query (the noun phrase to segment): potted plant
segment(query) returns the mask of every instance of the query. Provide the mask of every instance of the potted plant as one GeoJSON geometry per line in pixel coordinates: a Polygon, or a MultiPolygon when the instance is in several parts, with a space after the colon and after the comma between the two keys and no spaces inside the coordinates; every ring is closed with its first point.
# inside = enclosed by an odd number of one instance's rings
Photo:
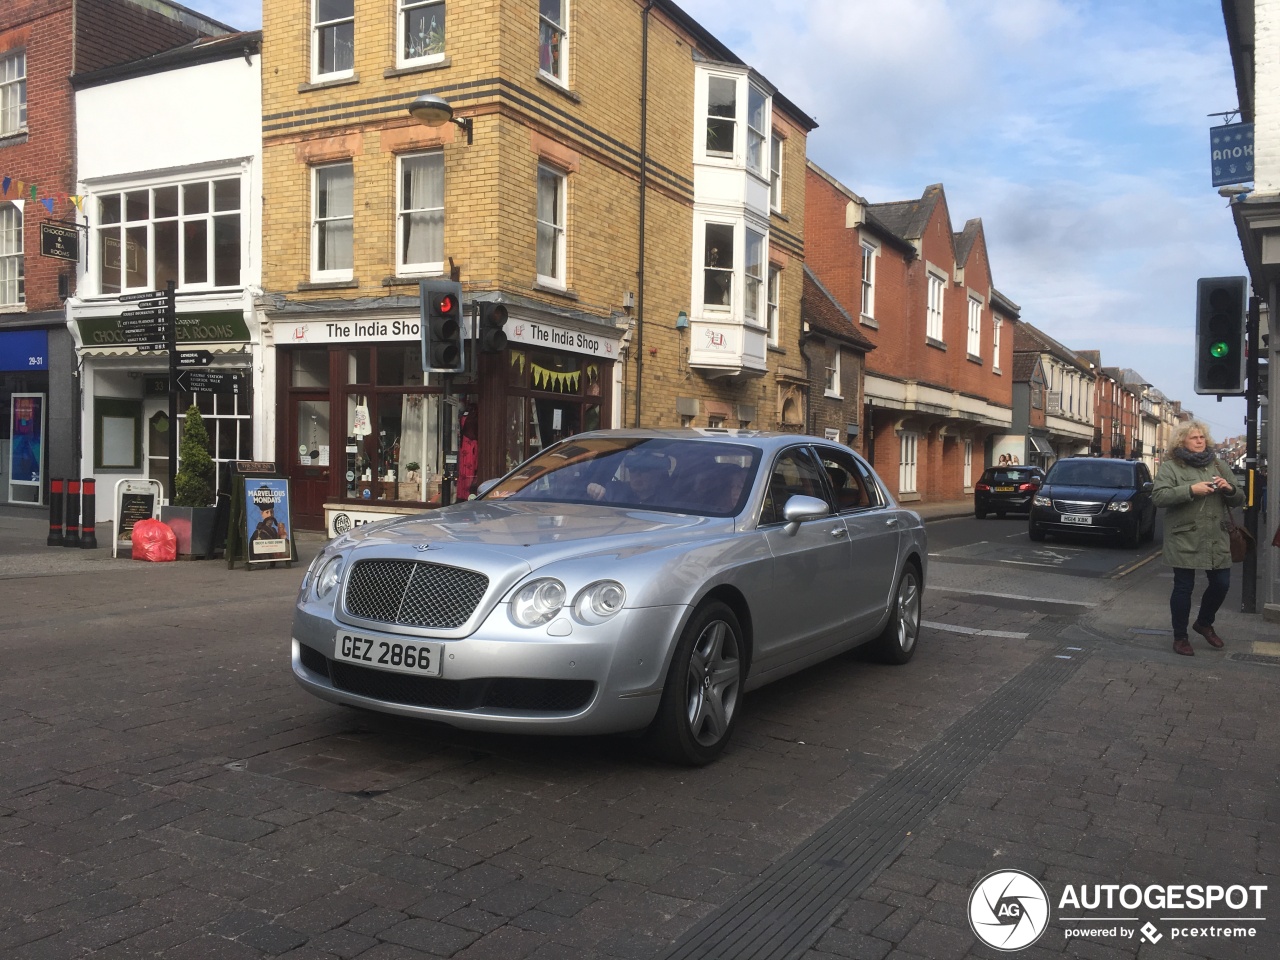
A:
{"type": "Polygon", "coordinates": [[[209,451],[210,439],[198,409],[193,403],[185,414],[179,448],[179,464],[169,505],[163,507],[161,519],[174,530],[179,555],[201,557],[211,556],[216,513],[214,484],[215,465],[209,451]]]}

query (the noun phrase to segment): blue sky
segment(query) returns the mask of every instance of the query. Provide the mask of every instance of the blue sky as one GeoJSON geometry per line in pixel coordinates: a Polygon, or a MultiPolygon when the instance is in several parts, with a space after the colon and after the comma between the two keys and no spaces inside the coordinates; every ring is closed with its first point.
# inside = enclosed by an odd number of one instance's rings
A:
{"type": "MultiPolygon", "coordinates": [[[[1207,115],[1237,107],[1220,5],[1216,0],[677,0],[682,7],[820,124],[809,139],[809,157],[871,203],[916,198],[928,184],[943,183],[955,230],[974,217],[982,218],[996,287],[1022,307],[1022,317],[1073,349],[1099,349],[1106,366],[1130,367],[1209,423],[1216,438],[1243,433],[1244,402],[1200,397],[1192,391],[1195,279],[1245,273],[1227,201],[1210,185],[1207,130],[1221,120],[1207,115]]],[[[244,30],[261,26],[260,3],[243,0],[194,0],[190,6],[244,30]]]]}

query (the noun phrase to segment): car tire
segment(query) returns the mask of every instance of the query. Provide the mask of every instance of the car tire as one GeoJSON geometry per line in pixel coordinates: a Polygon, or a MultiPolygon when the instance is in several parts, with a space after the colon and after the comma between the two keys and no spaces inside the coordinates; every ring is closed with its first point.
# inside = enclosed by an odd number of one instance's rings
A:
{"type": "Polygon", "coordinates": [[[1028,534],[1030,540],[1036,542],[1044,542],[1046,535],[1043,530],[1039,529],[1033,525],[1029,525],[1028,534]]]}
{"type": "Polygon", "coordinates": [[[690,766],[702,766],[716,759],[728,743],[736,724],[743,688],[744,650],[741,627],[732,609],[722,601],[711,601],[699,607],[688,622],[676,646],[656,715],[645,736],[645,745],[653,755],[670,762],[690,766]]]}
{"type": "Polygon", "coordinates": [[[987,511],[985,509],[975,508],[974,514],[976,519],[981,520],[985,519],[987,515],[987,511]]]}
{"type": "Polygon", "coordinates": [[[997,519],[1004,519],[1006,515],[1006,511],[1002,511],[998,510],[996,513],[997,519]]]}
{"type": "Polygon", "coordinates": [[[882,633],[871,643],[870,651],[876,659],[886,663],[901,665],[911,660],[916,650],[921,621],[922,587],[920,569],[912,562],[908,562],[899,578],[889,618],[882,633]]]}
{"type": "Polygon", "coordinates": [[[1136,518],[1131,528],[1122,530],[1120,541],[1122,546],[1129,549],[1137,547],[1142,540],[1141,523],[1141,518],[1136,518]]]}
{"type": "Polygon", "coordinates": [[[1142,535],[1142,542],[1149,543],[1153,541],[1155,537],[1156,519],[1154,511],[1153,511],[1150,523],[1142,535]]]}

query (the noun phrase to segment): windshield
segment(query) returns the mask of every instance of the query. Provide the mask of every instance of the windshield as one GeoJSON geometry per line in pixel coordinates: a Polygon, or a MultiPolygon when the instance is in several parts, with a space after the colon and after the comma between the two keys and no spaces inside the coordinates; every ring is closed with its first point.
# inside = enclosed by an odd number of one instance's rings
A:
{"type": "Polygon", "coordinates": [[[1134,487],[1134,473],[1132,465],[1125,463],[1099,461],[1064,461],[1056,463],[1051,469],[1047,483],[1123,489],[1134,487]]]}
{"type": "Polygon", "coordinates": [[[698,439],[574,437],[537,455],[483,495],[482,499],[556,503],[605,503],[613,506],[712,516],[734,516],[742,510],[755,479],[760,452],[755,448],[724,442],[698,439]]]}
{"type": "Polygon", "coordinates": [[[1038,477],[1038,473],[1033,469],[1015,469],[1001,468],[987,470],[982,479],[988,483],[1004,484],[1011,483],[1019,484],[1027,482],[1038,477]]]}

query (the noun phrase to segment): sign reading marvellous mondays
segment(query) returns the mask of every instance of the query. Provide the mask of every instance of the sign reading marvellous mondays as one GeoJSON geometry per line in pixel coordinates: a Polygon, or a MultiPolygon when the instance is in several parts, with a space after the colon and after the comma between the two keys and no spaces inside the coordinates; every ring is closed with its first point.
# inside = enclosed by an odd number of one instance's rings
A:
{"type": "MultiPolygon", "coordinates": [[[[275,328],[275,343],[280,346],[295,344],[356,343],[419,340],[421,336],[419,318],[340,320],[319,320],[278,323],[275,328]]],[[[620,331],[607,329],[599,333],[580,331],[549,324],[519,319],[509,319],[505,327],[510,345],[536,347],[613,358],[618,352],[617,337],[620,331]]],[[[464,321],[464,329],[470,330],[470,319],[464,321]]]]}
{"type": "Polygon", "coordinates": [[[1254,124],[1237,123],[1210,128],[1212,187],[1252,183],[1254,179],[1254,124]]]}

